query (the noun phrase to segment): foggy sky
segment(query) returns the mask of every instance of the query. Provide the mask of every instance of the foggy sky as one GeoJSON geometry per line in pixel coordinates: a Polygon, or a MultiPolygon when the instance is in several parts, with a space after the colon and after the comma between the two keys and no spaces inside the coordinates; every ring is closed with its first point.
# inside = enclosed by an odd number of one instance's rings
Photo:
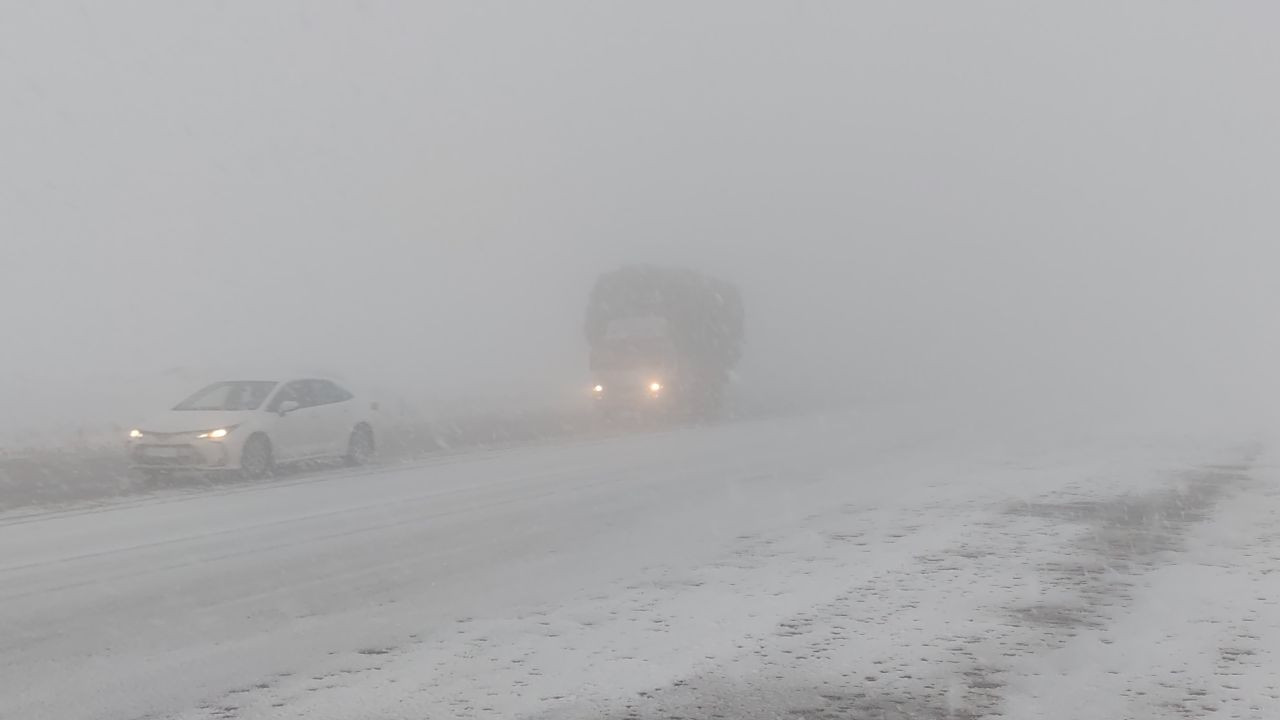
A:
{"type": "Polygon", "coordinates": [[[333,368],[381,383],[444,392],[573,393],[587,380],[580,320],[594,275],[628,261],[691,265],[740,283],[747,303],[749,343],[741,379],[755,388],[858,397],[907,394],[976,403],[1015,401],[1234,413],[1266,409],[1276,388],[1280,181],[1280,56],[1274,3],[1135,2],[878,4],[807,2],[600,3],[386,2],[72,3],[27,1],[0,4],[0,311],[5,341],[0,406],[21,409],[49,393],[182,367],[232,365],[333,368]]]}

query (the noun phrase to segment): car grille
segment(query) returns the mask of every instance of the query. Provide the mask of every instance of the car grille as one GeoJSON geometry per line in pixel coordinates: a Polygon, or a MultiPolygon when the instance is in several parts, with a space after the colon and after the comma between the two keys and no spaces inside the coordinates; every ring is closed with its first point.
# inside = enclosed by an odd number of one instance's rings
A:
{"type": "Polygon", "coordinates": [[[167,433],[163,432],[155,432],[143,430],[143,438],[158,440],[169,440],[180,437],[193,435],[194,433],[190,431],[182,432],[171,432],[167,433]]]}
{"type": "Polygon", "coordinates": [[[133,460],[137,465],[156,466],[178,466],[201,465],[206,463],[204,456],[194,447],[190,445],[140,445],[133,451],[133,460]],[[175,453],[171,456],[165,456],[153,454],[153,449],[162,448],[166,451],[175,453]]]}

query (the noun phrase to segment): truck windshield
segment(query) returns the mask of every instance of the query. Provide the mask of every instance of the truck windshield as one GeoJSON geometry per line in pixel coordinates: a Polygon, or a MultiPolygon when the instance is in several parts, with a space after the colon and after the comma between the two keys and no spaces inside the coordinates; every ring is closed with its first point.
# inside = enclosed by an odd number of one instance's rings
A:
{"type": "Polygon", "coordinates": [[[605,335],[605,340],[626,340],[663,338],[667,336],[667,322],[665,318],[654,316],[618,318],[610,320],[605,335]]]}
{"type": "Polygon", "coordinates": [[[593,348],[590,357],[590,366],[593,371],[612,370],[655,369],[666,364],[668,354],[664,343],[624,342],[626,343],[613,343],[593,348]]]}

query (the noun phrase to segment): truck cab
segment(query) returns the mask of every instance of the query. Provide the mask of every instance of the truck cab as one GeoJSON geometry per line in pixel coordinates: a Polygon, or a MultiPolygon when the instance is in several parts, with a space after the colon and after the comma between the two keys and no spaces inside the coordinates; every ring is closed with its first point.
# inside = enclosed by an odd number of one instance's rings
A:
{"type": "Polygon", "coordinates": [[[740,357],[743,343],[743,310],[741,298],[735,286],[692,270],[633,264],[600,276],[590,294],[584,327],[590,351],[591,393],[602,416],[671,414],[711,417],[719,413],[730,370],[740,357]]]}
{"type": "Polygon", "coordinates": [[[598,410],[609,416],[624,414],[648,414],[671,409],[673,395],[680,389],[678,354],[666,331],[666,322],[661,318],[643,317],[639,318],[618,318],[611,320],[604,337],[590,348],[590,367],[593,379],[592,394],[598,410]]]}

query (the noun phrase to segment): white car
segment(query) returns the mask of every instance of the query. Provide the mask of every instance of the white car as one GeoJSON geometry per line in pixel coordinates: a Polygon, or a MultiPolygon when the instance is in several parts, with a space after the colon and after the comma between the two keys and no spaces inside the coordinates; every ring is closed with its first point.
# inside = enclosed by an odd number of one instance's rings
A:
{"type": "Polygon", "coordinates": [[[354,466],[370,461],[376,448],[371,416],[376,406],[362,401],[330,379],[307,378],[282,381],[223,381],[205,387],[170,410],[143,423],[129,433],[128,452],[133,466],[145,471],[184,470],[232,470],[254,479],[268,475],[277,464],[324,458],[342,458],[354,466]]]}

